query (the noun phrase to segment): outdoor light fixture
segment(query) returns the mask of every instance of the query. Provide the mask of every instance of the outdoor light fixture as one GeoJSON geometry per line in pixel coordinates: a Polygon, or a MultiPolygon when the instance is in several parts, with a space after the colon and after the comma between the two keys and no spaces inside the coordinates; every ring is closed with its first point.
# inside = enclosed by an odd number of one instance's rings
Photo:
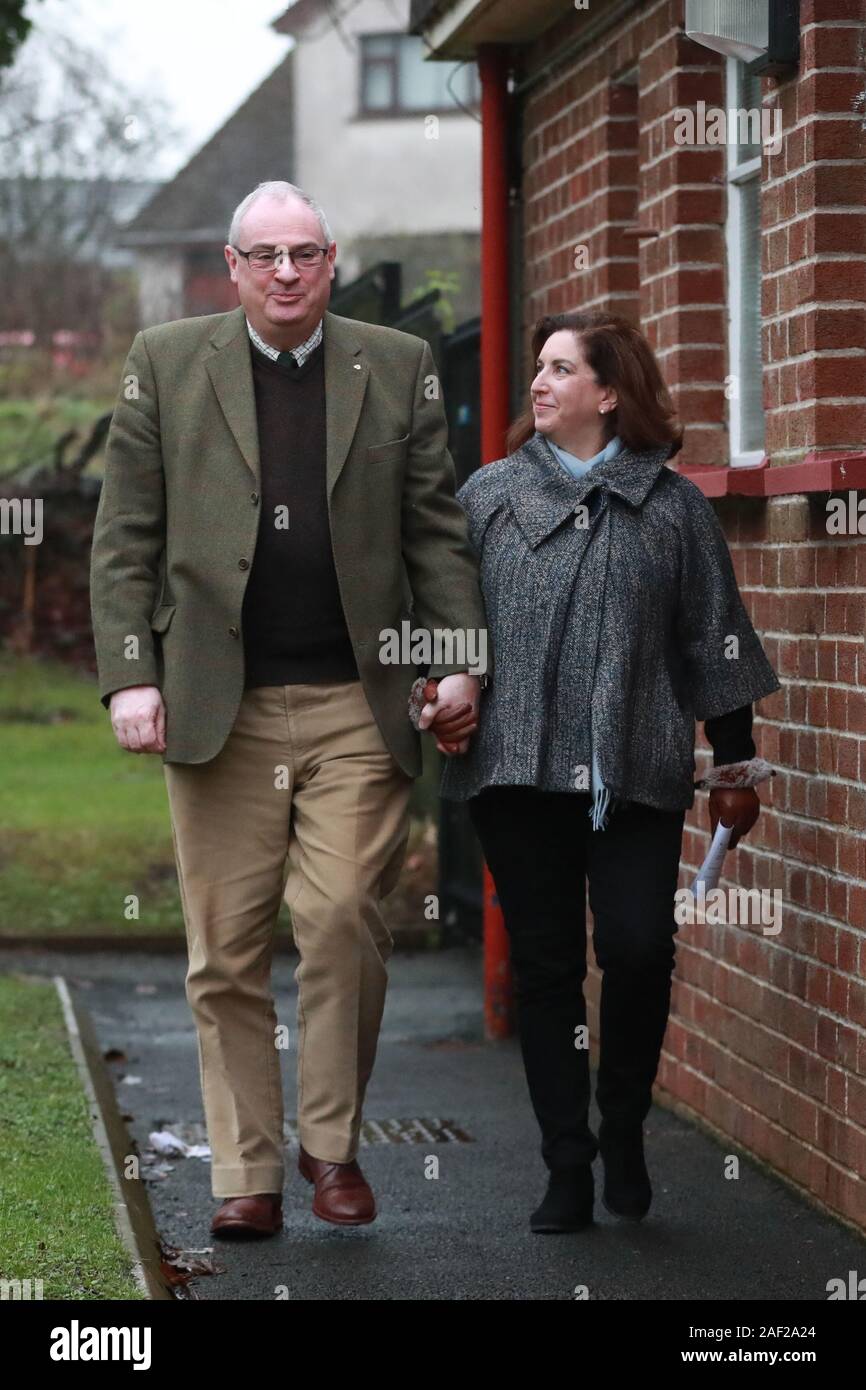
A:
{"type": "Polygon", "coordinates": [[[764,76],[783,76],[796,69],[799,57],[799,0],[686,0],[685,15],[685,31],[688,37],[714,51],[746,63],[748,72],[764,76]]]}

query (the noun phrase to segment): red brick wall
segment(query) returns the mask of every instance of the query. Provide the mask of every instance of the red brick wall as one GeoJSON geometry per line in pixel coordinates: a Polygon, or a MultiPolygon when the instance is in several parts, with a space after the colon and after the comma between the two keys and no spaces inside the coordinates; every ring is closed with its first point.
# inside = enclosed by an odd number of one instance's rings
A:
{"type": "Polygon", "coordinates": [[[784,139],[781,150],[767,160],[762,209],[765,227],[763,296],[767,448],[776,463],[799,457],[809,448],[862,450],[866,434],[866,64],[866,4],[861,0],[802,0],[800,78],[768,89],[781,108],[784,139]]]}
{"type": "MultiPolygon", "coordinates": [[[[681,926],[673,1006],[657,1087],[659,1098],[680,1105],[866,1230],[866,549],[866,539],[827,535],[825,493],[763,499],[729,497],[715,504],[730,545],[744,600],[784,688],[756,706],[756,748],[777,767],[757,826],[729,857],[726,883],[782,890],[782,931],[764,936],[759,926],[681,926]]],[[[524,100],[523,188],[526,278],[520,338],[529,382],[528,331],[540,313],[598,304],[635,317],[653,343],[687,429],[681,467],[728,464],[724,148],[685,148],[674,143],[673,108],[726,104],[722,58],[684,38],[682,0],[661,0],[620,21],[585,51],[555,66],[524,100]],[[589,269],[575,269],[574,247],[588,247],[589,269]],[[637,90],[615,80],[637,64],[637,90]],[[642,239],[628,234],[634,228],[659,234],[642,239]]],[[[781,151],[764,157],[762,184],[763,351],[767,452],[772,467],[827,453],[866,451],[866,0],[802,0],[800,68],[788,81],[764,80],[764,102],[782,106],[781,151]]],[[[589,12],[574,12],[524,55],[524,77],[579,37],[589,12]]],[[[706,796],[699,792],[685,831],[681,887],[689,884],[708,844],[706,796]]],[[[708,746],[698,725],[698,769],[709,763],[708,746]]],[[[591,1014],[597,1003],[598,973],[590,971],[591,1014]]]]}

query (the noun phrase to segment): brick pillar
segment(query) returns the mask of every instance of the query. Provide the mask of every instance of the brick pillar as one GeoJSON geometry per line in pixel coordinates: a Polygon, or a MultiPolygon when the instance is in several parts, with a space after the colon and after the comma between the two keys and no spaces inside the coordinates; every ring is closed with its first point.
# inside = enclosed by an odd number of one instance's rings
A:
{"type": "Polygon", "coordinates": [[[765,365],[766,450],[774,464],[796,461],[812,451],[862,449],[866,435],[866,78],[864,71],[866,0],[802,0],[800,68],[795,79],[766,83],[765,103],[781,106],[783,136],[780,150],[766,158],[762,199],[763,243],[763,356],[765,365]]]}

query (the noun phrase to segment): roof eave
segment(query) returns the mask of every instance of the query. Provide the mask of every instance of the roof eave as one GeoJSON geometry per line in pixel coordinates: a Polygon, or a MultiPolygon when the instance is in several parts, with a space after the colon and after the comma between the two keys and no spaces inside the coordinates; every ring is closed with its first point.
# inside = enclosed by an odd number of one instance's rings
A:
{"type": "Polygon", "coordinates": [[[521,45],[533,42],[566,13],[574,10],[574,0],[522,0],[516,5],[513,0],[418,0],[411,12],[409,31],[423,36],[430,49],[429,57],[433,59],[462,60],[475,58],[479,46],[486,44],[521,45]]]}

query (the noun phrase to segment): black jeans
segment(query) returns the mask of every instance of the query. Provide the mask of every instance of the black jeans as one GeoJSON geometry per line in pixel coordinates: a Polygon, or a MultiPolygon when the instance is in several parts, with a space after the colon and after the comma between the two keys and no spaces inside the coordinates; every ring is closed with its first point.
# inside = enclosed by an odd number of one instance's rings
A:
{"type": "Polygon", "coordinates": [[[590,1076],[588,1048],[576,1046],[576,1029],[587,1022],[582,985],[587,972],[586,883],[594,921],[594,953],[601,972],[600,1043],[596,1098],[602,1117],[615,1127],[640,1124],[648,1113],[669,1012],[676,930],[674,908],[685,811],[662,811],[634,802],[617,804],[604,831],[593,831],[588,813],[590,794],[547,792],[524,786],[491,786],[466,803],[496,887],[510,941],[520,1041],[531,1101],[542,1132],[542,1157],[551,1171],[593,1161],[599,1146],[589,1126],[590,1076]]]}

